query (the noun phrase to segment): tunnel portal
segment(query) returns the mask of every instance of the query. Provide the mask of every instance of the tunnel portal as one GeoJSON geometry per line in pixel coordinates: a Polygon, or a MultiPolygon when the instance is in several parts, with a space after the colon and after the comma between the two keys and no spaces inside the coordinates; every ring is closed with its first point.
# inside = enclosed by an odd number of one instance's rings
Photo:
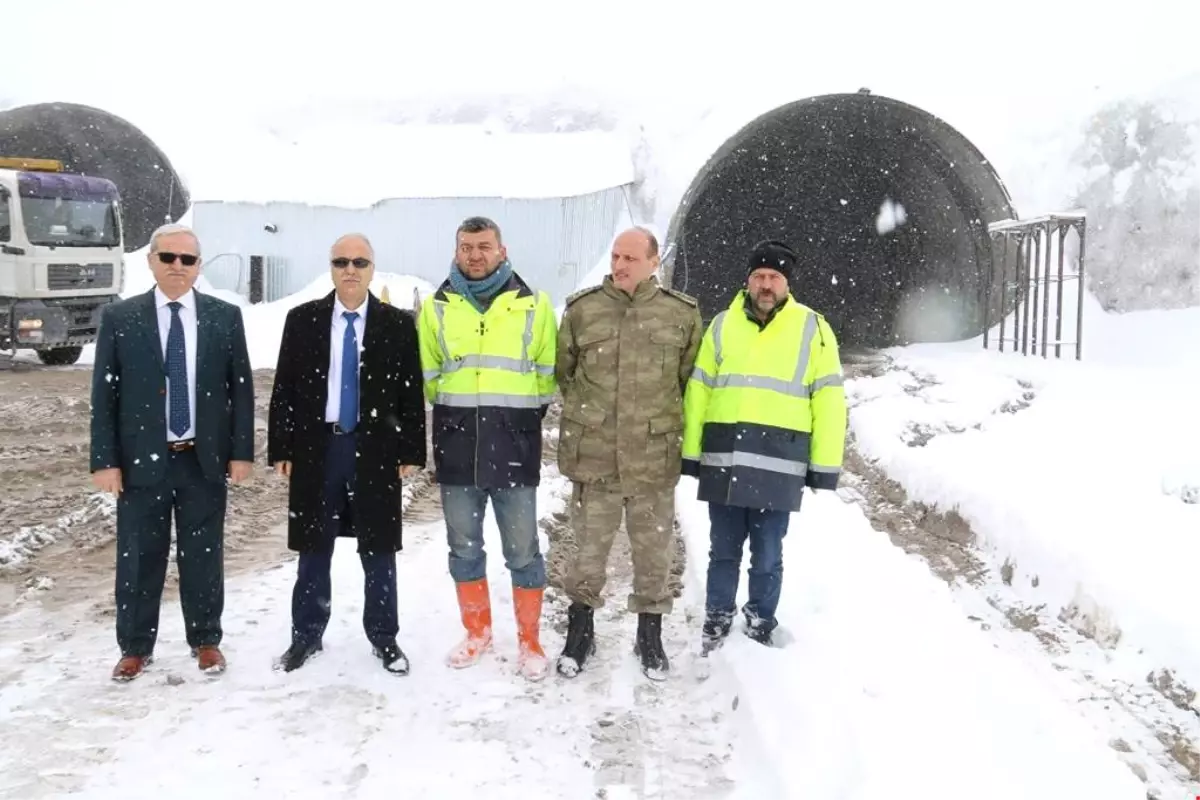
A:
{"type": "Polygon", "coordinates": [[[728,305],[747,277],[746,261],[753,244],[764,239],[782,239],[798,252],[800,261],[790,285],[795,298],[828,317],[844,348],[872,348],[923,342],[963,340],[983,332],[983,289],[993,273],[988,223],[1016,217],[1007,190],[984,156],[963,136],[936,116],[899,101],[862,92],[811,97],[775,109],[750,122],[715,152],[694,179],[670,222],[666,271],[672,287],[697,297],[706,322],[728,305]],[[879,232],[880,212],[896,226],[879,232]]]}
{"type": "Polygon", "coordinates": [[[41,103],[0,111],[0,156],[59,159],[66,171],[105,178],[115,183],[120,193],[126,252],[133,252],[146,246],[154,229],[168,221],[177,221],[189,207],[189,194],[166,155],[143,133],[127,121],[99,109],[70,103],[41,103]]]}

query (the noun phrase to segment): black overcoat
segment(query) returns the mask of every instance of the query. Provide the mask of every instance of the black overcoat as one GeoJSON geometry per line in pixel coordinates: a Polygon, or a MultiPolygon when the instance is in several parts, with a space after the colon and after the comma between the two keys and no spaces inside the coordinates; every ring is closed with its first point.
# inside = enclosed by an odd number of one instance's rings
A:
{"type": "MultiPolygon", "coordinates": [[[[353,510],[358,552],[399,551],[402,547],[399,465],[426,466],[426,416],[416,326],[410,313],[381,302],[371,293],[368,303],[360,363],[360,420],[356,429],[357,445],[353,510]]],[[[312,552],[323,539],[325,458],[328,436],[325,417],[334,297],[334,293],[296,307],[287,314],[275,376],[268,421],[268,463],[292,462],[288,507],[288,548],[296,552],[312,552]]]]}

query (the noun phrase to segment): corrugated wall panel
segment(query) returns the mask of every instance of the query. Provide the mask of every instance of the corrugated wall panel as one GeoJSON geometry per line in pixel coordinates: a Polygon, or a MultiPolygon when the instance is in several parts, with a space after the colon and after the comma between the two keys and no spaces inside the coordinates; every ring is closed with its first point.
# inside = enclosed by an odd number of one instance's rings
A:
{"type": "Polygon", "coordinates": [[[201,269],[201,273],[214,289],[235,292],[247,297],[249,292],[248,281],[248,266],[244,257],[236,253],[221,253],[210,256],[205,253],[201,269]]]}
{"type": "Polygon", "coordinates": [[[560,304],[605,252],[626,211],[623,190],[616,188],[571,198],[525,199],[481,198],[390,199],[366,210],[279,203],[263,204],[202,202],[194,206],[194,226],[206,252],[242,254],[247,265],[252,254],[272,257],[266,292],[269,300],[304,288],[328,269],[328,250],[334,239],[347,232],[360,232],[372,239],[379,271],[413,275],[438,286],[446,276],[453,258],[455,229],[464,218],[475,215],[489,216],[499,224],[515,268],[531,284],[548,292],[555,304],[560,304]],[[267,232],[267,225],[277,228],[275,233],[267,232]]]}

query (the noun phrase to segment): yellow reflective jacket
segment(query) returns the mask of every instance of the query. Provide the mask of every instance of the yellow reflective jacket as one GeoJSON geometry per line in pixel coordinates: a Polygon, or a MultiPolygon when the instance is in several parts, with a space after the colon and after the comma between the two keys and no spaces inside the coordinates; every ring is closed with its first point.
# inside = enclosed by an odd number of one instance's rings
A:
{"type": "Polygon", "coordinates": [[[706,332],[685,395],[684,473],[699,477],[699,500],[757,509],[798,511],[805,485],[818,489],[836,489],[841,469],[848,416],[837,339],[825,318],[789,297],[765,325],[749,310],[744,289],[725,310],[716,315],[706,332]]]}
{"type": "Polygon", "coordinates": [[[482,314],[445,281],[431,298],[420,304],[418,330],[426,396],[433,406],[432,438],[437,481],[442,484],[497,488],[538,485],[542,451],[541,422],[556,390],[554,371],[557,331],[555,315],[547,293],[533,290],[515,274],[482,314]]]}

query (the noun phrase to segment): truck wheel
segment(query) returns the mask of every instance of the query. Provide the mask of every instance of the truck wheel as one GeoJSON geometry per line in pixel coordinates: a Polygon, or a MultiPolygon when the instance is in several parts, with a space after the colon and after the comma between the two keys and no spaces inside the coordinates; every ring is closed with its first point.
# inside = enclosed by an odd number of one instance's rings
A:
{"type": "Polygon", "coordinates": [[[70,365],[76,363],[82,354],[82,346],[69,346],[60,348],[48,349],[41,349],[36,351],[39,359],[43,364],[50,366],[61,366],[70,365]]]}

